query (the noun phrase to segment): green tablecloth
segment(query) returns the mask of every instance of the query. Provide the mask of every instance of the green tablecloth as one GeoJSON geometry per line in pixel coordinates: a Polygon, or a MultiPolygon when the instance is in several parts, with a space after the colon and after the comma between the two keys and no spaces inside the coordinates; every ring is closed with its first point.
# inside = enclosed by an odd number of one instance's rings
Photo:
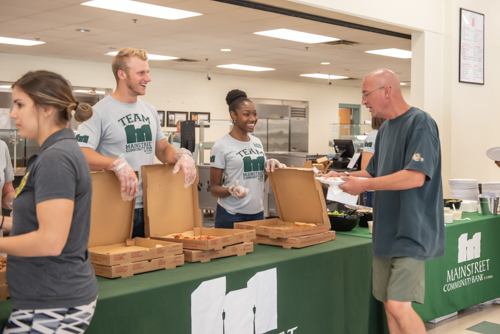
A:
{"type": "MultiPolygon", "coordinates": [[[[485,301],[500,297],[500,252],[498,248],[500,233],[500,216],[484,216],[477,213],[464,213],[462,218],[471,218],[471,221],[455,221],[451,224],[446,224],[446,255],[440,258],[426,261],[426,289],[424,305],[414,304],[414,308],[424,321],[428,321],[485,301]],[[470,241],[476,233],[481,233],[476,237],[476,241],[470,241]],[[459,238],[462,238],[463,245],[459,248],[459,238]],[[458,259],[461,251],[462,257],[458,259]]],[[[358,227],[348,232],[338,232],[338,234],[367,238],[371,238],[367,228],[358,227]]]]}
{"type": "Polygon", "coordinates": [[[426,274],[426,292],[423,306],[416,304],[414,308],[424,321],[430,320],[495,298],[500,297],[500,253],[499,249],[500,225],[500,216],[483,216],[477,213],[463,213],[463,217],[470,217],[472,221],[455,221],[451,224],[446,224],[446,253],[444,257],[427,261],[425,266],[426,274]],[[459,245],[459,240],[462,240],[462,245],[459,245]]]}
{"type": "MultiPolygon", "coordinates": [[[[307,248],[289,250],[278,247],[259,245],[255,246],[254,252],[241,257],[233,257],[213,260],[207,263],[187,263],[182,267],[142,274],[123,279],[112,279],[98,278],[99,294],[95,316],[87,333],[167,333],[186,334],[191,333],[191,294],[205,281],[226,276],[226,293],[247,287],[247,281],[257,273],[268,269],[277,268],[277,304],[278,324],[277,329],[266,332],[271,334],[292,333],[289,329],[297,328],[294,333],[345,333],[384,333],[384,320],[382,306],[371,296],[371,240],[338,234],[336,240],[307,248]]],[[[2,327],[11,310],[10,301],[0,302],[0,318],[2,327]]]]}

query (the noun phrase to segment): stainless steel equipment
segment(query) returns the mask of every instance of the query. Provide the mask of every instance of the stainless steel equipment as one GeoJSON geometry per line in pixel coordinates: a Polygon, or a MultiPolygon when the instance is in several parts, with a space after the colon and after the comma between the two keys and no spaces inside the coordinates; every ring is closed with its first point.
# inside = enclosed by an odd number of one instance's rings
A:
{"type": "Polygon", "coordinates": [[[288,119],[267,119],[268,126],[268,130],[267,137],[268,141],[267,152],[285,152],[289,151],[289,131],[290,123],[288,119]]]}
{"type": "Polygon", "coordinates": [[[259,119],[253,134],[260,139],[266,152],[308,152],[308,107],[304,106],[297,106],[273,104],[255,104],[259,119]]]}
{"type": "Polygon", "coordinates": [[[199,208],[203,210],[215,210],[217,205],[217,198],[211,195],[210,190],[210,165],[197,165],[199,174],[198,192],[199,204],[199,208]]]}

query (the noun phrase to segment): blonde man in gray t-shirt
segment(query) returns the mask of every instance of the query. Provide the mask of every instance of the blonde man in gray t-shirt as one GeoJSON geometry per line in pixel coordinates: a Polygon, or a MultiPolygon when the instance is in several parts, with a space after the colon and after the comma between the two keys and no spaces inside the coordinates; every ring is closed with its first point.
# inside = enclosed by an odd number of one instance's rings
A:
{"type": "Polygon", "coordinates": [[[120,181],[122,198],[130,200],[137,196],[134,217],[134,225],[132,237],[145,237],[141,176],[137,178],[134,170],[141,170],[141,166],[154,163],[155,156],[163,163],[175,164],[174,173],[183,170],[186,187],[193,183],[196,177],[196,168],[191,153],[185,149],[178,150],[169,144],[162,131],[156,109],[149,104],[138,99],[138,96],[145,94],[147,85],[150,81],[147,53],[143,50],[131,48],[126,48],[119,51],[112,61],[112,68],[117,84],[116,90],[109,96],[99,102],[94,106],[95,114],[92,118],[80,125],[78,129],[77,139],[91,170],[113,170],[120,181]]]}

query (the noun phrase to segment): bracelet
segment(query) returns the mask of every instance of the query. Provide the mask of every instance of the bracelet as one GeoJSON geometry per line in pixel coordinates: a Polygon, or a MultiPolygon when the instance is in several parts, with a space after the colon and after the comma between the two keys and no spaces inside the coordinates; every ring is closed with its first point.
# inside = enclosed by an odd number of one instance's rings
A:
{"type": "Polygon", "coordinates": [[[0,229],[2,229],[4,222],[5,216],[2,216],[2,221],[0,225],[0,229]]]}

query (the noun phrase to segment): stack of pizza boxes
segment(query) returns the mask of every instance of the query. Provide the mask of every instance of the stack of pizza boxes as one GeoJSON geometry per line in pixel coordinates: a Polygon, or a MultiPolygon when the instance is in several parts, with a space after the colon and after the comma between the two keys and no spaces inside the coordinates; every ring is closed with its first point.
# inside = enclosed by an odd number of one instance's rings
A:
{"type": "MultiPolygon", "coordinates": [[[[0,257],[0,301],[6,300],[9,296],[8,285],[7,287],[6,270],[6,265],[7,259],[4,257],[0,257]]],[[[0,233],[3,233],[2,229],[1,231],[0,229],[0,233]]]]}
{"type": "Polygon", "coordinates": [[[131,240],[135,201],[123,201],[120,192],[120,183],[114,172],[92,172],[92,182],[93,190],[91,214],[91,227],[88,247],[90,255],[90,260],[94,268],[96,275],[111,278],[131,276],[135,274],[164,269],[170,269],[184,264],[184,258],[182,244],[137,237],[131,240]]]}
{"type": "Polygon", "coordinates": [[[281,246],[285,248],[300,248],[317,244],[335,239],[335,231],[330,231],[330,223],[327,212],[326,205],[321,185],[315,178],[314,172],[307,168],[284,168],[268,174],[276,201],[279,218],[245,222],[234,224],[235,228],[255,230],[257,235],[253,243],[281,246]]]}
{"type": "Polygon", "coordinates": [[[143,194],[145,214],[145,224],[146,236],[154,240],[178,243],[183,244],[185,260],[189,262],[206,262],[212,259],[234,255],[241,256],[253,251],[253,245],[252,241],[255,237],[255,231],[251,230],[202,228],[202,217],[198,199],[198,175],[193,185],[184,188],[184,175],[182,171],[174,175],[173,171],[174,165],[156,165],[142,166],[143,194]]]}
{"type": "Polygon", "coordinates": [[[302,167],[305,168],[310,168],[315,167],[324,174],[327,174],[328,170],[328,169],[332,164],[333,162],[328,160],[327,156],[322,156],[313,161],[306,161],[304,162],[302,167]]]}

